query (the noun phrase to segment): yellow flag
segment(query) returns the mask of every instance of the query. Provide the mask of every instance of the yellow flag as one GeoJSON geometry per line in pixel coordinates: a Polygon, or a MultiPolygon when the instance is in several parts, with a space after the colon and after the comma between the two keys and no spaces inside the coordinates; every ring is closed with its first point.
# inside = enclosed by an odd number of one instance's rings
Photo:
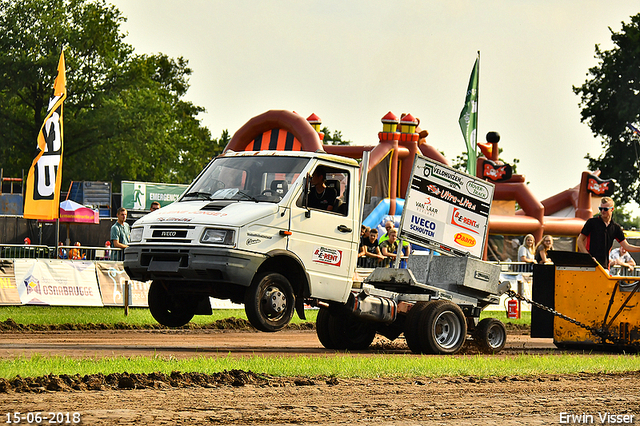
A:
{"type": "Polygon", "coordinates": [[[57,76],[54,83],[54,94],[50,100],[46,116],[37,138],[37,153],[28,174],[25,193],[24,218],[35,219],[51,220],[59,217],[59,198],[62,174],[63,138],[63,101],[67,98],[66,85],[64,53],[62,52],[59,60],[57,76]]]}

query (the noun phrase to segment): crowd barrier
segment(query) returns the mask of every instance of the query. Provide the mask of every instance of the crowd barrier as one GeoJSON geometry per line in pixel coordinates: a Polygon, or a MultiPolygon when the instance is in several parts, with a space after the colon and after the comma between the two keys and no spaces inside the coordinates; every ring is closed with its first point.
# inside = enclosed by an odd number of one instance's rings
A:
{"type": "Polygon", "coordinates": [[[114,260],[118,259],[120,249],[105,247],[73,246],[65,246],[51,247],[43,245],[26,245],[0,244],[0,258],[5,259],[27,258],[34,259],[59,259],[82,260],[114,260]]]}

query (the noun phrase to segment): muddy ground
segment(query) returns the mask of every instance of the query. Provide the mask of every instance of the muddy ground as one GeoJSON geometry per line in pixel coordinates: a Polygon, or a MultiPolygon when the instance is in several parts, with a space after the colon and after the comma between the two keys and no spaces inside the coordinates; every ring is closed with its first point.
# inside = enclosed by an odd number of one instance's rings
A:
{"type": "MultiPolygon", "coordinates": [[[[231,371],[211,375],[184,373],[138,375],[123,373],[110,375],[25,377],[0,381],[0,414],[3,424],[9,412],[40,412],[48,418],[54,413],[68,413],[72,425],[75,412],[83,425],[133,424],[142,425],[208,424],[225,425],[257,424],[274,425],[308,425],[369,424],[392,425],[468,425],[577,424],[579,419],[596,424],[620,424],[629,419],[640,425],[640,372],[617,374],[546,375],[527,377],[512,376],[487,378],[463,377],[396,379],[344,379],[332,377],[275,377],[244,371],[231,371]]],[[[272,334],[230,330],[126,330],[18,331],[14,329],[0,332],[0,359],[34,354],[94,357],[121,355],[203,356],[213,358],[218,356],[258,354],[269,356],[296,355],[335,356],[335,352],[326,350],[318,342],[314,331],[292,330],[272,334]]],[[[547,339],[531,339],[527,336],[510,334],[507,349],[500,356],[517,356],[525,352],[553,356],[558,353],[547,339]]],[[[378,338],[371,350],[356,353],[351,356],[368,356],[374,353],[386,353],[392,356],[423,356],[410,354],[401,338],[392,343],[378,338]]],[[[472,345],[465,347],[462,357],[491,356],[477,354],[472,345]]]]}

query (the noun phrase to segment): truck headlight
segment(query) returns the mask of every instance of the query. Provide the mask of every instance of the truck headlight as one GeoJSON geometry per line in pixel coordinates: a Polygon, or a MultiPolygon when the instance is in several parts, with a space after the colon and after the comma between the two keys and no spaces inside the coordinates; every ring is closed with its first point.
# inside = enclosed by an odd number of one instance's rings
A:
{"type": "Polygon", "coordinates": [[[136,242],[140,242],[142,239],[143,231],[143,227],[139,227],[137,228],[133,228],[130,233],[130,242],[134,243],[136,242]]]}
{"type": "Polygon", "coordinates": [[[235,232],[234,230],[220,229],[206,229],[203,234],[201,240],[202,243],[211,244],[229,245],[233,245],[234,242],[235,232]]]}

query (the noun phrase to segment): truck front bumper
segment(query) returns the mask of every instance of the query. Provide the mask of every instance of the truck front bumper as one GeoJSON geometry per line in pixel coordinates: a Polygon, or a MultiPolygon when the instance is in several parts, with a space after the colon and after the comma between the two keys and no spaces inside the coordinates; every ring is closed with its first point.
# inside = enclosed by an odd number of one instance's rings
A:
{"type": "Polygon", "coordinates": [[[255,253],[226,248],[204,247],[129,246],[125,251],[124,262],[124,267],[130,278],[143,281],[150,280],[168,280],[177,281],[229,283],[248,287],[258,268],[267,257],[263,254],[255,253]]]}

